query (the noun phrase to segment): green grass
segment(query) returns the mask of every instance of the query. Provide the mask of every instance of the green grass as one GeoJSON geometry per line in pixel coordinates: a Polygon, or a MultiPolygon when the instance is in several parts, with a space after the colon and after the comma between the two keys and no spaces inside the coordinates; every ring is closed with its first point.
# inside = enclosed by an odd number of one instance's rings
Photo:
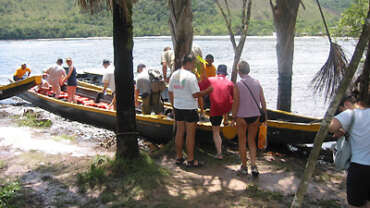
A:
{"type": "Polygon", "coordinates": [[[3,185],[0,185],[0,207],[3,208],[13,208],[17,207],[10,204],[14,204],[13,202],[16,197],[18,191],[21,190],[21,186],[20,186],[19,182],[10,182],[12,183],[7,183],[3,185]]]}
{"type": "Polygon", "coordinates": [[[88,171],[77,174],[77,185],[81,194],[90,190],[97,190],[101,192],[99,198],[102,203],[107,203],[113,201],[119,204],[129,204],[133,197],[140,195],[148,195],[150,198],[153,190],[164,184],[164,179],[170,175],[170,171],[158,166],[146,153],[141,153],[139,158],[131,160],[114,160],[104,156],[97,156],[92,162],[88,171]]]}
{"type": "Polygon", "coordinates": [[[43,119],[37,118],[36,114],[32,113],[26,113],[22,116],[14,116],[14,118],[19,126],[26,126],[40,128],[47,128],[51,127],[52,123],[51,120],[47,119],[43,119]]]}

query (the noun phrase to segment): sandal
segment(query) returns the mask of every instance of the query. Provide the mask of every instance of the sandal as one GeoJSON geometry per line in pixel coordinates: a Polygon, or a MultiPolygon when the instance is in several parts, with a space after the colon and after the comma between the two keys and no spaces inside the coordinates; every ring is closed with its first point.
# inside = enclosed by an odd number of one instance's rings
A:
{"type": "Polygon", "coordinates": [[[203,166],[204,164],[202,162],[198,160],[199,161],[195,160],[191,160],[193,161],[187,161],[186,166],[188,168],[198,168],[203,166]],[[197,163],[194,162],[196,161],[197,163]]]}
{"type": "Polygon", "coordinates": [[[259,175],[259,170],[258,172],[257,165],[256,167],[255,165],[251,167],[251,171],[253,176],[256,177],[259,175]]]}
{"type": "Polygon", "coordinates": [[[176,165],[182,165],[184,163],[185,159],[183,158],[177,158],[175,162],[176,165]]]}
{"type": "Polygon", "coordinates": [[[237,171],[239,175],[248,175],[248,167],[246,166],[241,166],[239,170],[237,171]]]}
{"type": "Polygon", "coordinates": [[[215,158],[219,160],[223,160],[223,155],[221,154],[217,154],[215,158]]]}

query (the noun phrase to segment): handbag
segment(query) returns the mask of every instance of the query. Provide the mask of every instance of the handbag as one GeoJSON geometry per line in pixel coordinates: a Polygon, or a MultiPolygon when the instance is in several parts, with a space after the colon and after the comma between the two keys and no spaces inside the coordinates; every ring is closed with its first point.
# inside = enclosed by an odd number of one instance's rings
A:
{"type": "Polygon", "coordinates": [[[241,81],[241,83],[242,83],[246,86],[250,93],[253,99],[259,110],[261,115],[260,118],[260,122],[262,123],[266,121],[265,112],[261,109],[256,100],[252,92],[248,86],[244,81],[241,81]]]}
{"type": "MultiPolygon", "coordinates": [[[[333,157],[334,164],[336,169],[339,170],[346,170],[348,169],[350,165],[352,152],[351,151],[351,146],[350,137],[347,135],[338,139],[336,143],[332,145],[333,157]]],[[[347,132],[349,132],[351,129],[353,125],[354,121],[354,111],[352,111],[351,121],[350,124],[349,128],[347,132]]]]}

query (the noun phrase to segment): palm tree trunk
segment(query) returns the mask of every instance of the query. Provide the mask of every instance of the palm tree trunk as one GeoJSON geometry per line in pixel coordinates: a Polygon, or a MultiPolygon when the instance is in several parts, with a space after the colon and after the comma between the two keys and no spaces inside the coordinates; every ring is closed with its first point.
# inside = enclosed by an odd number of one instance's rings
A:
{"type": "Polygon", "coordinates": [[[292,80],[292,68],[293,62],[294,46],[295,28],[298,10],[300,4],[300,0],[276,0],[276,5],[273,5],[272,0],[270,0],[270,3],[272,10],[277,38],[277,43],[276,50],[277,54],[278,70],[278,93],[277,110],[291,111],[291,102],[292,80]]]}
{"type": "Polygon", "coordinates": [[[116,130],[117,142],[116,158],[134,158],[138,156],[138,147],[136,127],[136,119],[134,103],[134,93],[133,70],[133,58],[132,54],[133,46],[133,28],[131,19],[132,11],[132,5],[131,1],[127,1],[121,5],[116,1],[113,1],[113,35],[114,57],[115,73],[114,71],[115,78],[117,106],[117,126],[116,130]]]}
{"type": "Polygon", "coordinates": [[[193,38],[192,15],[192,0],[168,0],[168,2],[170,13],[169,23],[171,34],[175,55],[175,70],[181,68],[181,64],[183,57],[191,52],[193,38]]]}
{"type": "Polygon", "coordinates": [[[350,84],[355,73],[369,39],[370,35],[370,9],[368,15],[363,28],[359,41],[356,46],[355,50],[350,63],[342,80],[334,98],[329,107],[321,124],[321,127],[318,133],[316,134],[314,142],[314,146],[309,156],[304,173],[290,208],[297,208],[302,206],[304,196],[313,173],[315,171],[315,167],[321,148],[322,144],[328,133],[328,128],[333,116],[337,109],[341,100],[350,84]]]}

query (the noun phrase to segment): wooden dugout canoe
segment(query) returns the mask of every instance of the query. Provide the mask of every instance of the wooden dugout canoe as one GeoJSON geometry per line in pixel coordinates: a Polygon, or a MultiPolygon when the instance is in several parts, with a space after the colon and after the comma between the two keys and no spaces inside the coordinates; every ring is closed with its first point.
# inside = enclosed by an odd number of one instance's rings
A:
{"type": "MultiPolygon", "coordinates": [[[[320,123],[321,119],[299,115],[292,113],[283,111],[268,109],[268,116],[269,120],[267,121],[268,129],[268,135],[269,143],[276,144],[306,144],[313,143],[313,140],[320,127],[320,123]]],[[[227,139],[232,139],[236,137],[237,133],[236,128],[229,126],[223,127],[222,125],[221,129],[223,137],[227,139]]],[[[98,91],[102,91],[102,87],[98,86],[84,82],[79,82],[80,90],[84,89],[88,91],[90,89],[98,91]]],[[[200,127],[198,124],[198,128],[207,126],[208,129],[212,125],[208,122],[199,122],[203,124],[200,127]]],[[[169,104],[165,102],[165,108],[171,108],[169,104]]],[[[326,141],[334,140],[330,137],[328,137],[326,141]]],[[[110,94],[110,91],[107,92],[110,94]]]]}
{"type": "MultiPolygon", "coordinates": [[[[31,89],[17,96],[35,105],[48,111],[69,119],[77,121],[112,130],[115,130],[116,124],[116,112],[112,110],[91,106],[88,106],[66,102],[65,99],[59,99],[38,93],[33,89],[31,89]]],[[[174,120],[171,118],[164,115],[144,115],[140,113],[136,114],[137,129],[140,135],[156,143],[165,143],[172,139],[174,120]]],[[[212,138],[212,128],[210,122],[199,122],[197,125],[197,137],[199,142],[213,142],[212,138]]],[[[78,86],[76,94],[85,98],[94,99],[100,90],[89,89],[89,88],[78,86]]],[[[225,138],[232,138],[236,135],[229,135],[234,133],[233,128],[231,127],[224,127],[220,129],[225,138]]],[[[109,103],[112,97],[111,95],[105,95],[100,101],[105,104],[109,103]]]]}
{"type": "Polygon", "coordinates": [[[0,86],[0,100],[8,98],[14,96],[27,90],[37,85],[41,84],[42,77],[40,76],[42,75],[38,75],[36,76],[32,76],[26,79],[10,83],[11,84],[0,86]]]}

